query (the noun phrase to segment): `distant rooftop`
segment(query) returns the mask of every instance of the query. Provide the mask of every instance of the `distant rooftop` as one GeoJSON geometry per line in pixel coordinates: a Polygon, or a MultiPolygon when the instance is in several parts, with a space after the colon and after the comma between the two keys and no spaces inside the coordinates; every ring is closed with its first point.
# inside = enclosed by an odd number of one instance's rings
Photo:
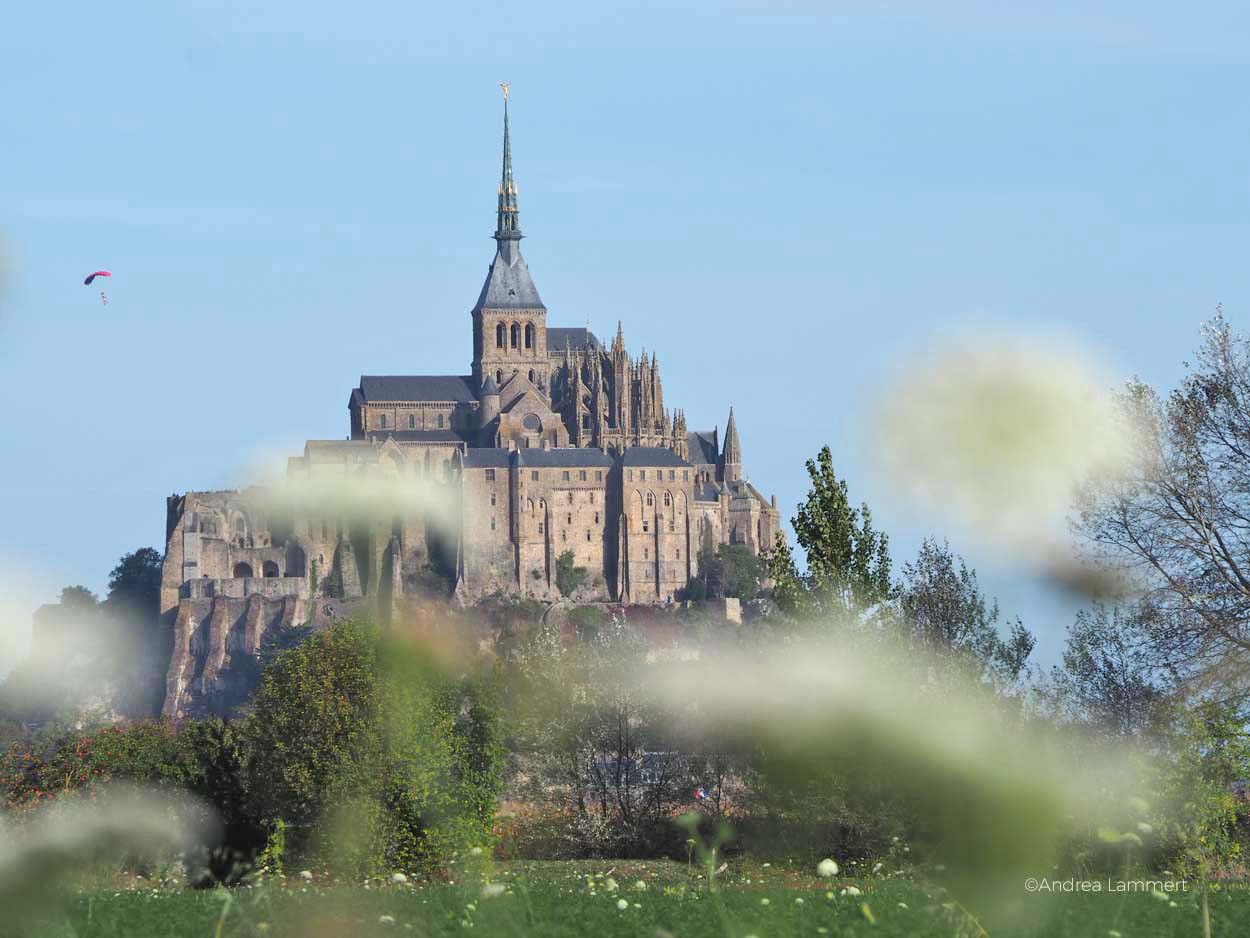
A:
{"type": "Polygon", "coordinates": [[[361,376],[359,391],[366,402],[413,401],[448,402],[464,403],[478,401],[469,376],[361,376]]]}

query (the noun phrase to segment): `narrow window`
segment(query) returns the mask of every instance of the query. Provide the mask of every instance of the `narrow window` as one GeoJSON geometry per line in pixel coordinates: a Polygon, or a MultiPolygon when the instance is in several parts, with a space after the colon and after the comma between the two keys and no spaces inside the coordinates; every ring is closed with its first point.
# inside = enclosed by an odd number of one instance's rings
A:
{"type": "Polygon", "coordinates": [[[646,470],[639,470],[639,477],[640,481],[646,481],[646,470]]]}
{"type": "Polygon", "coordinates": [[[539,472],[535,470],[531,472],[531,481],[535,481],[535,482],[539,480],[539,472]]]}
{"type": "Polygon", "coordinates": [[[670,470],[669,473],[669,480],[674,482],[675,478],[675,470],[670,470]]]}
{"type": "Polygon", "coordinates": [[[594,517],[594,522],[597,524],[601,523],[600,522],[600,516],[599,512],[595,512],[594,517]]]}
{"type": "Polygon", "coordinates": [[[496,500],[497,498],[496,493],[492,492],[490,498],[490,503],[492,507],[496,506],[496,500]]]}
{"type": "Polygon", "coordinates": [[[668,522],[668,530],[672,533],[675,529],[675,522],[671,517],[668,522]]]}
{"type": "Polygon", "coordinates": [[[531,383],[535,382],[536,375],[534,370],[530,369],[528,374],[528,378],[531,383]]]}
{"type": "Polygon", "coordinates": [[[386,415],[380,415],[380,428],[385,429],[387,428],[387,419],[386,415]]]}
{"type": "Polygon", "coordinates": [[[544,523],[540,521],[538,524],[538,533],[543,535],[544,531],[544,523]]]}
{"type": "Polygon", "coordinates": [[[587,473],[584,469],[579,472],[579,481],[587,481],[587,473]]]}
{"type": "Polygon", "coordinates": [[[501,323],[496,326],[496,342],[497,348],[505,348],[505,326],[501,323]]]}
{"type": "Polygon", "coordinates": [[[646,503],[648,507],[653,506],[654,502],[653,494],[648,491],[646,498],[646,503]]]}
{"type": "Polygon", "coordinates": [[[595,492],[591,491],[589,494],[589,498],[590,504],[595,504],[595,492]]]}
{"type": "Polygon", "coordinates": [[[681,559],[681,551],[679,547],[676,551],[676,559],[679,560],[681,559]]]}
{"type": "Polygon", "coordinates": [[[566,470],[562,474],[563,481],[570,481],[570,472],[566,470]]]}
{"type": "Polygon", "coordinates": [[[643,522],[643,532],[645,533],[649,532],[649,519],[644,517],[643,522]]]}
{"type": "MultiPolygon", "coordinates": [[[[503,381],[503,374],[502,370],[497,370],[496,375],[496,381],[497,385],[502,385],[503,381]]],[[[502,324],[500,328],[502,331],[502,324]]]]}
{"type": "Polygon", "coordinates": [[[561,534],[561,541],[563,542],[567,542],[567,531],[562,531],[561,534]]]}
{"type": "Polygon", "coordinates": [[[567,524],[571,525],[572,521],[572,516],[570,512],[567,516],[567,524]]]}
{"type": "Polygon", "coordinates": [[[671,495],[667,492],[665,492],[664,497],[664,503],[665,507],[671,507],[671,495]]]}
{"type": "Polygon", "coordinates": [[[440,429],[444,428],[444,415],[440,413],[437,417],[437,427],[440,429]]]}
{"type": "Polygon", "coordinates": [[[492,469],[487,469],[485,473],[485,477],[487,481],[495,481],[495,471],[492,467],[492,469]]]}
{"type": "Polygon", "coordinates": [[[649,550],[648,548],[644,548],[644,560],[649,559],[649,550]]]}
{"type": "Polygon", "coordinates": [[[634,476],[632,469],[627,471],[627,481],[633,481],[634,476]]]}
{"type": "Polygon", "coordinates": [[[595,474],[595,481],[599,482],[603,481],[603,474],[602,470],[598,470],[595,474]]]}
{"type": "MultiPolygon", "coordinates": [[[[534,326],[531,324],[527,324],[525,328],[525,334],[524,347],[527,349],[532,349],[534,342],[534,326]]],[[[534,375],[531,370],[530,377],[532,382],[534,375]]]]}
{"type": "Polygon", "coordinates": [[[492,531],[496,530],[496,520],[494,516],[491,517],[490,528],[492,531]]]}
{"type": "Polygon", "coordinates": [[[590,530],[587,530],[586,535],[586,539],[589,543],[592,539],[590,530]]]}
{"type": "Polygon", "coordinates": [[[415,419],[415,415],[410,414],[408,418],[408,428],[411,430],[415,429],[416,424],[415,419]]]}
{"type": "Polygon", "coordinates": [[[689,481],[689,470],[683,470],[683,480],[685,481],[689,481]]]}
{"type": "Polygon", "coordinates": [[[568,503],[573,505],[574,501],[574,495],[571,490],[568,494],[568,503]]]}
{"type": "Polygon", "coordinates": [[[511,347],[514,349],[518,348],[520,344],[520,329],[519,324],[513,323],[511,327],[511,347]]]}

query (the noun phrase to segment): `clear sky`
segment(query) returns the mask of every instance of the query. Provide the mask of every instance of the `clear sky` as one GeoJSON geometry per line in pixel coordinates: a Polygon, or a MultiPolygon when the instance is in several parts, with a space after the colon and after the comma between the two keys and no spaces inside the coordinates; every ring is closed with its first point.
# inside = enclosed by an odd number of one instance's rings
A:
{"type": "MultiPolygon", "coordinates": [[[[1243,4],[931,2],[844,4],[755,0],[734,4],[447,4],[193,1],[164,3],[16,4],[0,32],[0,95],[6,109],[0,154],[0,236],[8,266],[0,296],[0,388],[5,424],[0,472],[0,556],[40,600],[77,581],[100,591],[117,556],[145,544],[163,548],[165,495],[238,483],[257,453],[297,452],[305,439],[347,435],[347,395],[362,373],[466,373],[471,355],[469,313],[491,258],[500,143],[500,79],[512,82],[513,148],[526,256],[554,326],[586,324],[604,337],[622,320],[632,352],[659,350],[668,405],[685,407],[692,429],[723,425],[735,405],[749,477],[789,515],[805,490],[804,459],[828,442],[855,498],[869,500],[901,563],[936,524],[905,512],[871,470],[872,429],[861,416],[893,372],[940,334],[960,329],[1066,330],[1107,361],[1114,382],[1133,373],[1171,385],[1217,303],[1242,326],[1250,289],[1250,129],[1243,100],[1250,83],[1250,10],[1243,4]],[[99,266],[113,270],[107,308],[81,278],[99,266]]],[[[1072,610],[988,557],[955,543],[1005,605],[1041,635],[1049,658],[1072,610]]]]}

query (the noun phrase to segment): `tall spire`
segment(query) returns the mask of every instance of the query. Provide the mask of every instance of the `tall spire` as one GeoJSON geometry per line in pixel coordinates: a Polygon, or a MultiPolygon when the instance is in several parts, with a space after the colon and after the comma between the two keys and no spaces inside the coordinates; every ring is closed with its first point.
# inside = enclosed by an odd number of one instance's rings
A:
{"type": "Polygon", "coordinates": [[[494,236],[503,249],[503,241],[518,241],[522,236],[519,224],[519,216],[517,202],[517,191],[513,176],[508,117],[509,87],[507,83],[501,83],[504,95],[504,128],[502,169],[498,195],[497,229],[494,236]]]}
{"type": "Polygon", "coordinates": [[[722,461],[724,481],[733,481],[741,478],[742,453],[733,410],[731,406],[725,437],[724,447],[722,453],[722,461]]]}

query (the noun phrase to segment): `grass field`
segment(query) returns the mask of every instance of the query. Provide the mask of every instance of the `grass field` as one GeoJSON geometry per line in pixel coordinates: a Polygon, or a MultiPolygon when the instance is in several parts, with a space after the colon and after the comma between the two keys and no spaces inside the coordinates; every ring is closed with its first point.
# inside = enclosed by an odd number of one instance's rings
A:
{"type": "MultiPolygon", "coordinates": [[[[543,936],[547,938],[655,938],[820,936],[957,936],[982,934],[977,924],[939,893],[899,877],[839,877],[831,881],[790,870],[757,866],[730,871],[712,894],[684,863],[595,861],[506,863],[492,871],[493,895],[483,893],[482,881],[370,886],[289,880],[230,890],[195,890],[155,887],[139,879],[125,888],[83,890],[65,897],[57,909],[21,923],[5,914],[0,935],[154,938],[158,936],[289,936],[424,935],[543,936]],[[852,885],[862,894],[841,892],[852,885]]],[[[1027,897],[1021,921],[993,935],[1122,938],[1203,935],[1200,901],[1197,894],[1181,892],[1168,901],[1148,894],[1078,894],[1027,897]]],[[[1226,887],[1211,893],[1210,906],[1214,936],[1250,935],[1250,891],[1226,887]]]]}

